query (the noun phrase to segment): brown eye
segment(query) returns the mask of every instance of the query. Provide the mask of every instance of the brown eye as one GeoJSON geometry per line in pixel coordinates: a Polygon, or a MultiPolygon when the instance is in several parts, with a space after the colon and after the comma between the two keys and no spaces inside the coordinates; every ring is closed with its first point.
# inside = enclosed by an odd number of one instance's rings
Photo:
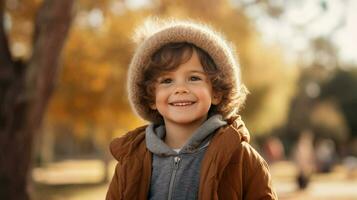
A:
{"type": "Polygon", "coordinates": [[[167,78],[160,80],[159,83],[162,84],[170,84],[172,81],[172,79],[168,78],[167,78]]]}
{"type": "Polygon", "coordinates": [[[190,81],[196,81],[203,80],[198,76],[191,76],[190,79],[190,81]]]}

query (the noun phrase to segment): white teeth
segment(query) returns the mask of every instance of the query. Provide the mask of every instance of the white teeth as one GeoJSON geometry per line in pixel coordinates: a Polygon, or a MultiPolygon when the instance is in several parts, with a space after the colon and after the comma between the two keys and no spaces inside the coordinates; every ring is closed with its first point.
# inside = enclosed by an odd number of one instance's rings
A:
{"type": "Polygon", "coordinates": [[[173,106],[185,106],[193,104],[193,102],[180,102],[176,103],[172,103],[173,106]]]}

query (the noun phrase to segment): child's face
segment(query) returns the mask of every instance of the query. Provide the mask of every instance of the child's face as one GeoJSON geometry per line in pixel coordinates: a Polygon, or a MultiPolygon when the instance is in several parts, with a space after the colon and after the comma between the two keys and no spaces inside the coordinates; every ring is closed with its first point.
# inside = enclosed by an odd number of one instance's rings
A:
{"type": "Polygon", "coordinates": [[[155,103],[150,107],[153,109],[157,109],[159,113],[163,116],[165,123],[186,124],[194,122],[202,122],[207,119],[207,114],[212,104],[217,105],[220,100],[214,97],[211,83],[204,70],[195,51],[194,51],[191,58],[186,63],[182,64],[176,69],[173,71],[163,73],[159,76],[155,85],[155,103]]]}

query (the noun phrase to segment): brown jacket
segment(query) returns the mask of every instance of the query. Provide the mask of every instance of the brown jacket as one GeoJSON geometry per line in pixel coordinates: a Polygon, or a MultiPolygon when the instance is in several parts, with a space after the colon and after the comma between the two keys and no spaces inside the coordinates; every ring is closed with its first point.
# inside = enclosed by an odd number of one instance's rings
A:
{"type": "MultiPolygon", "coordinates": [[[[215,200],[219,199],[230,200],[239,200],[243,199],[250,200],[260,199],[265,200],[278,199],[272,187],[270,174],[266,163],[262,157],[248,144],[249,140],[249,134],[242,121],[238,118],[217,130],[208,147],[203,159],[200,173],[199,200],[215,200]]],[[[107,193],[106,200],[122,200],[147,199],[150,183],[152,153],[146,148],[145,137],[145,126],[136,129],[128,133],[124,136],[116,139],[111,143],[110,148],[112,154],[118,161],[114,174],[107,193]]]]}

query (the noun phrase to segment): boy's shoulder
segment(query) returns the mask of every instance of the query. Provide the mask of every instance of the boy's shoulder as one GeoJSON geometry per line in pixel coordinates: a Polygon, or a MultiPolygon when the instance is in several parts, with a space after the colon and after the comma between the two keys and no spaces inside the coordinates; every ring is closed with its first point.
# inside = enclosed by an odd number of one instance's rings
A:
{"type": "Polygon", "coordinates": [[[222,159],[228,161],[221,163],[240,164],[245,163],[244,165],[246,169],[253,169],[259,167],[265,170],[268,168],[267,164],[264,159],[249,143],[250,137],[248,129],[245,126],[242,120],[238,119],[233,122],[228,122],[228,124],[220,129],[214,137],[211,143],[211,147],[209,150],[209,155],[222,155],[217,159],[222,159]]]}
{"type": "Polygon", "coordinates": [[[249,132],[240,116],[236,116],[238,117],[231,118],[227,120],[228,125],[227,125],[223,127],[222,128],[220,132],[222,133],[221,136],[218,136],[221,138],[222,142],[229,142],[240,143],[244,142],[249,143],[250,139],[250,135],[249,132]]]}
{"type": "Polygon", "coordinates": [[[256,149],[249,144],[250,139],[250,135],[248,130],[245,126],[244,122],[239,117],[230,122],[228,126],[225,126],[221,132],[220,136],[217,138],[219,145],[215,145],[219,148],[223,146],[226,148],[221,148],[221,151],[228,151],[232,153],[231,162],[232,163],[238,162],[240,157],[243,156],[245,162],[247,166],[255,167],[256,166],[261,166],[268,167],[263,157],[258,153],[256,149]]]}
{"type": "Polygon", "coordinates": [[[133,130],[128,132],[122,136],[114,139],[110,144],[109,148],[111,153],[118,161],[124,157],[128,156],[132,153],[144,142],[145,138],[145,130],[147,126],[148,125],[144,125],[137,128],[133,130]]]}

